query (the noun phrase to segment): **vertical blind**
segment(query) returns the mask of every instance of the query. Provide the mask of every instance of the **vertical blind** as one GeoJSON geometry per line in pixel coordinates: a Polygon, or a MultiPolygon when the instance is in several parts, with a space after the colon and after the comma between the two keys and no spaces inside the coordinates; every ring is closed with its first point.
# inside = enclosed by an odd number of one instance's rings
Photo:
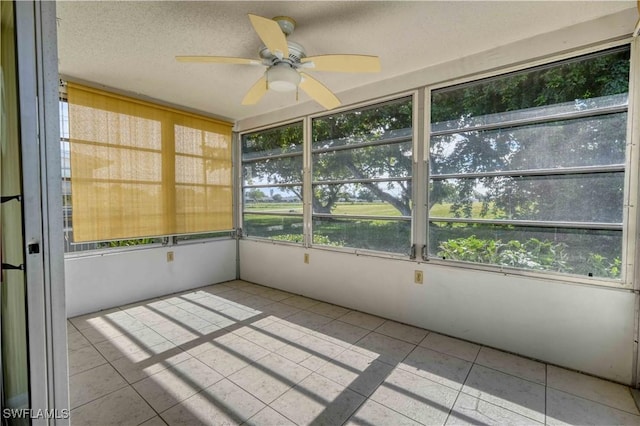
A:
{"type": "Polygon", "coordinates": [[[229,230],[232,228],[232,147],[231,124],[74,84],[68,83],[69,126],[73,236],[75,242],[98,241],[229,230]]]}

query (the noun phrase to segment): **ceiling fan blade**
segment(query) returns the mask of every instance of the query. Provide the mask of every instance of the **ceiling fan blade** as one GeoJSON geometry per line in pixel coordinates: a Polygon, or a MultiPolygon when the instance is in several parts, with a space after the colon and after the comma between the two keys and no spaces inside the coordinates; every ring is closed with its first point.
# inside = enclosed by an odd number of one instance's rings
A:
{"type": "Polygon", "coordinates": [[[252,86],[246,94],[242,101],[242,105],[252,105],[258,103],[262,97],[266,94],[267,90],[267,82],[265,77],[263,76],[252,86]]]}
{"type": "Polygon", "coordinates": [[[235,57],[213,56],[175,56],[176,60],[180,62],[214,63],[237,64],[244,64],[257,65],[261,64],[261,61],[254,59],[241,58],[235,57]]]}
{"type": "Polygon", "coordinates": [[[302,79],[299,85],[300,88],[318,103],[328,110],[338,107],[341,103],[337,97],[325,86],[320,82],[307,74],[301,73],[302,79]]]}
{"type": "Polygon", "coordinates": [[[255,15],[248,14],[254,29],[260,38],[266,46],[275,56],[277,51],[282,54],[284,58],[289,58],[289,52],[286,38],[279,25],[276,21],[255,15]]]}
{"type": "Polygon", "coordinates": [[[322,55],[303,58],[300,62],[305,63],[311,63],[314,65],[309,68],[318,71],[348,72],[355,73],[380,72],[381,68],[380,61],[377,56],[342,54],[334,54],[330,55],[322,55]]]}

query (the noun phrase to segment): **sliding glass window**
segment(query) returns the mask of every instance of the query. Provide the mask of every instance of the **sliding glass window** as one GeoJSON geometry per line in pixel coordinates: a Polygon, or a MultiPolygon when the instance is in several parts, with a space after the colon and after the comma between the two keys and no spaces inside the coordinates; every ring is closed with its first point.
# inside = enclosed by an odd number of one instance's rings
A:
{"type": "Polygon", "coordinates": [[[312,170],[313,244],[353,248],[404,254],[409,254],[411,244],[412,186],[412,99],[408,97],[384,103],[313,119],[312,124],[312,170]]]}
{"type": "Polygon", "coordinates": [[[303,172],[303,122],[299,122],[279,127],[242,135],[243,208],[243,234],[250,237],[259,237],[299,243],[303,243],[303,211],[302,204],[303,172]]]}
{"type": "Polygon", "coordinates": [[[429,255],[437,258],[616,279],[621,278],[621,271],[629,67],[630,48],[622,47],[557,63],[458,86],[434,90],[431,97],[431,130],[429,150],[429,255]]]}

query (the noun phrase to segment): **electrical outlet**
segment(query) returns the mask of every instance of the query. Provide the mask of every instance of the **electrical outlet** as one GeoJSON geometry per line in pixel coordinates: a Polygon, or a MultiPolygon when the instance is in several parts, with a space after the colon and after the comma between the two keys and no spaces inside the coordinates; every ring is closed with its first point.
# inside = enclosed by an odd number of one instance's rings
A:
{"type": "Polygon", "coordinates": [[[414,282],[417,284],[423,284],[423,271],[417,270],[415,270],[414,273],[414,282]]]}
{"type": "Polygon", "coordinates": [[[304,256],[304,262],[305,264],[309,264],[309,258],[310,258],[308,253],[305,253],[304,256]]]}
{"type": "Polygon", "coordinates": [[[169,251],[168,253],[167,251],[167,262],[172,262],[174,259],[174,253],[173,251],[169,251]]]}

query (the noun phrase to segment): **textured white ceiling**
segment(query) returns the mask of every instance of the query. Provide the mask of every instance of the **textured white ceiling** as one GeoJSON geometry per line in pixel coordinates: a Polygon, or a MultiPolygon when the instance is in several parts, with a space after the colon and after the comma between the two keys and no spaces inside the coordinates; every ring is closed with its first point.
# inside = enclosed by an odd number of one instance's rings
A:
{"type": "MultiPolygon", "coordinates": [[[[251,13],[267,17],[286,15],[297,20],[297,27],[290,39],[304,45],[308,56],[335,53],[355,53],[377,55],[381,58],[382,72],[378,74],[345,74],[321,72],[312,73],[339,96],[342,91],[407,73],[628,9],[630,14],[635,14],[636,0],[624,1],[587,1],[575,2],[553,1],[503,1],[495,2],[473,1],[292,1],[282,2],[260,1],[205,1],[201,2],[179,1],[93,1],[89,2],[57,1],[59,66],[60,74],[67,78],[101,85],[201,111],[234,121],[291,106],[296,103],[295,94],[269,92],[257,106],[244,106],[240,104],[245,93],[262,74],[264,66],[177,63],[175,55],[213,55],[255,58],[261,42],[252,29],[247,14],[251,13]]],[[[305,102],[309,99],[301,92],[299,102],[305,102]]]]}

